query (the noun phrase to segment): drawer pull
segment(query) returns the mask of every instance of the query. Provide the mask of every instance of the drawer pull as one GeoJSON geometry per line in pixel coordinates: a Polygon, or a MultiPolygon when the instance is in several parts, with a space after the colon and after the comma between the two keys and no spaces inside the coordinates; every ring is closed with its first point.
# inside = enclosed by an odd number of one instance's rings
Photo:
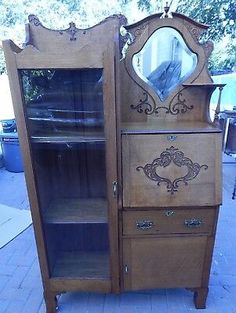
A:
{"type": "Polygon", "coordinates": [[[146,230],[151,229],[154,224],[152,221],[145,220],[143,221],[138,221],[136,224],[137,229],[140,230],[146,230]]]}
{"type": "Polygon", "coordinates": [[[176,140],[177,138],[177,136],[175,135],[168,135],[167,138],[167,140],[172,142],[176,140]]]}
{"type": "Polygon", "coordinates": [[[170,210],[169,210],[165,212],[165,216],[170,217],[168,216],[173,216],[174,215],[174,211],[170,210]]]}
{"type": "Polygon", "coordinates": [[[115,181],[112,182],[112,186],[113,196],[114,198],[117,197],[117,189],[118,183],[115,181]]]}
{"type": "Polygon", "coordinates": [[[185,220],[184,225],[191,228],[198,227],[200,227],[203,222],[201,221],[203,220],[197,219],[193,219],[195,218],[189,220],[185,220]]]}

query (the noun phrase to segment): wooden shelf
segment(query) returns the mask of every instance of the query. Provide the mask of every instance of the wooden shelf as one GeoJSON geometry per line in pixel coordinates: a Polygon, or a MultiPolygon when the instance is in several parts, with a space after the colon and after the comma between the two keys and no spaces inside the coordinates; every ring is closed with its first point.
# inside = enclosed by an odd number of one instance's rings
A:
{"type": "Polygon", "coordinates": [[[62,132],[54,133],[52,131],[49,133],[41,133],[31,136],[31,139],[33,143],[78,143],[99,142],[105,142],[105,139],[104,132],[100,131],[91,131],[75,132],[77,131],[72,132],[66,131],[62,132]]]}
{"type": "Polygon", "coordinates": [[[44,219],[46,223],[55,224],[66,224],[89,223],[108,223],[107,212],[107,203],[105,199],[99,198],[93,198],[83,199],[75,198],[65,199],[63,198],[52,201],[49,207],[44,214],[44,219]]]}
{"type": "Polygon", "coordinates": [[[219,87],[220,88],[225,86],[226,84],[210,83],[195,83],[185,84],[186,83],[182,84],[182,86],[187,87],[193,87],[208,88],[215,88],[219,87]]]}
{"type": "Polygon", "coordinates": [[[165,120],[161,120],[157,119],[156,121],[145,122],[127,123],[123,123],[121,126],[121,130],[122,134],[146,134],[169,133],[207,133],[211,132],[212,133],[221,132],[221,130],[214,125],[206,122],[194,121],[184,121],[170,122],[165,120]]]}
{"type": "Polygon", "coordinates": [[[52,278],[66,278],[77,279],[75,278],[82,279],[108,279],[110,276],[109,255],[108,252],[92,252],[64,251],[60,252],[56,260],[55,265],[52,272],[52,278]]]}

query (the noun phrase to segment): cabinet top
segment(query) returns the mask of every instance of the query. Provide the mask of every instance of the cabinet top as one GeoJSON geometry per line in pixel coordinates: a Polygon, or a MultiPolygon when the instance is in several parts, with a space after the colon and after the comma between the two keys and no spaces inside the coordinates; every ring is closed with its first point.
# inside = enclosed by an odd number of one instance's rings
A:
{"type": "Polygon", "coordinates": [[[152,120],[152,121],[148,123],[144,122],[128,123],[121,123],[121,130],[122,134],[150,134],[181,133],[217,133],[221,132],[220,128],[211,123],[196,121],[184,121],[180,122],[161,120],[156,121],[152,120]]]}

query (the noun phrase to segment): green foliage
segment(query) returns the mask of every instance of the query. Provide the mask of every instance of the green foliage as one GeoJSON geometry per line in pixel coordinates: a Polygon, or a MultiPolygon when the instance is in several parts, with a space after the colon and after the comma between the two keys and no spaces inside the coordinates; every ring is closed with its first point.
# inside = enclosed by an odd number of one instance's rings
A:
{"type": "MultiPolygon", "coordinates": [[[[222,71],[226,69],[232,69],[236,64],[236,0],[191,0],[191,3],[187,0],[180,0],[178,1],[168,1],[173,4],[177,7],[176,11],[186,15],[197,21],[209,25],[209,29],[201,39],[205,41],[210,40],[215,43],[215,48],[209,62],[209,69],[212,71],[222,71]]],[[[139,7],[148,11],[152,11],[151,0],[138,0],[139,7]]]]}
{"type": "Polygon", "coordinates": [[[6,68],[4,54],[2,49],[0,49],[0,75],[6,72],[6,68]]]}
{"type": "Polygon", "coordinates": [[[149,0],[138,0],[138,5],[139,9],[143,10],[146,9],[148,11],[150,11],[151,7],[151,4],[149,0]]]}
{"type": "Polygon", "coordinates": [[[186,15],[202,23],[210,25],[209,29],[203,37],[203,40],[212,40],[215,44],[215,48],[211,57],[209,61],[209,68],[211,72],[223,71],[227,69],[232,69],[236,62],[236,4],[235,0],[192,0],[190,5],[186,5],[186,0],[180,0],[177,11],[186,15]]]}
{"type": "MultiPolygon", "coordinates": [[[[67,28],[70,21],[76,21],[77,27],[84,28],[92,26],[111,14],[121,13],[127,16],[130,23],[142,18],[146,15],[155,13],[161,10],[164,1],[160,0],[119,0],[115,2],[108,0],[94,1],[96,0],[42,0],[38,1],[26,0],[0,0],[0,32],[1,36],[0,40],[10,38],[20,45],[24,40],[24,25],[27,21],[28,14],[36,14],[45,26],[54,29],[60,29],[67,28]]],[[[215,43],[222,42],[222,38],[228,38],[227,44],[224,43],[224,49],[223,54],[221,45],[216,45],[216,48],[210,60],[210,68],[213,70],[231,67],[236,63],[236,4],[235,0],[193,0],[190,2],[187,0],[171,0],[172,7],[177,7],[177,12],[185,14],[203,23],[209,24],[210,28],[204,38],[205,39],[211,38],[215,43]]],[[[5,64],[2,50],[0,49],[0,73],[5,72],[5,64]]]]}

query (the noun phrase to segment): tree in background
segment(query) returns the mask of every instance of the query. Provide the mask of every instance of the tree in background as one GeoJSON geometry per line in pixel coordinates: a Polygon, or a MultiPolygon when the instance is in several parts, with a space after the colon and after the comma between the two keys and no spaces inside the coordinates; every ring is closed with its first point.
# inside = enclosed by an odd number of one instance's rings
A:
{"type": "MultiPolygon", "coordinates": [[[[163,0],[116,0],[118,1],[102,0],[98,1],[92,0],[49,0],[32,1],[30,0],[1,0],[0,5],[0,29],[1,39],[11,38],[19,44],[24,41],[24,25],[27,21],[27,16],[32,13],[38,16],[45,26],[55,29],[62,29],[68,27],[69,22],[76,21],[77,28],[85,28],[94,25],[106,17],[112,14],[123,13],[128,19],[130,24],[150,14],[162,11],[164,2],[163,0]]],[[[209,67],[212,72],[221,71],[227,69],[232,69],[236,62],[236,4],[235,0],[192,0],[190,4],[188,0],[171,0],[171,10],[185,14],[198,21],[209,25],[211,29],[203,36],[204,40],[211,39],[215,44],[215,49],[210,60],[209,67]]],[[[2,50],[0,47],[0,73],[5,72],[5,64],[2,50]]]]}
{"type": "Polygon", "coordinates": [[[207,24],[211,27],[209,29],[203,37],[204,40],[211,40],[215,43],[215,48],[209,60],[209,70],[214,73],[227,70],[231,70],[236,64],[236,0],[192,0],[191,5],[187,5],[186,0],[180,0],[178,6],[177,11],[186,15],[202,23],[207,24]]]}
{"type": "MultiPolygon", "coordinates": [[[[208,31],[202,36],[202,40],[206,41],[209,40],[213,41],[215,46],[212,54],[209,60],[209,70],[213,73],[228,71],[236,68],[236,0],[191,0],[191,3],[187,0],[173,0],[169,1],[171,8],[169,9],[186,15],[193,19],[210,26],[208,31]]],[[[139,0],[138,3],[140,9],[146,10],[150,13],[153,13],[153,8],[149,0],[139,0]]]]}

